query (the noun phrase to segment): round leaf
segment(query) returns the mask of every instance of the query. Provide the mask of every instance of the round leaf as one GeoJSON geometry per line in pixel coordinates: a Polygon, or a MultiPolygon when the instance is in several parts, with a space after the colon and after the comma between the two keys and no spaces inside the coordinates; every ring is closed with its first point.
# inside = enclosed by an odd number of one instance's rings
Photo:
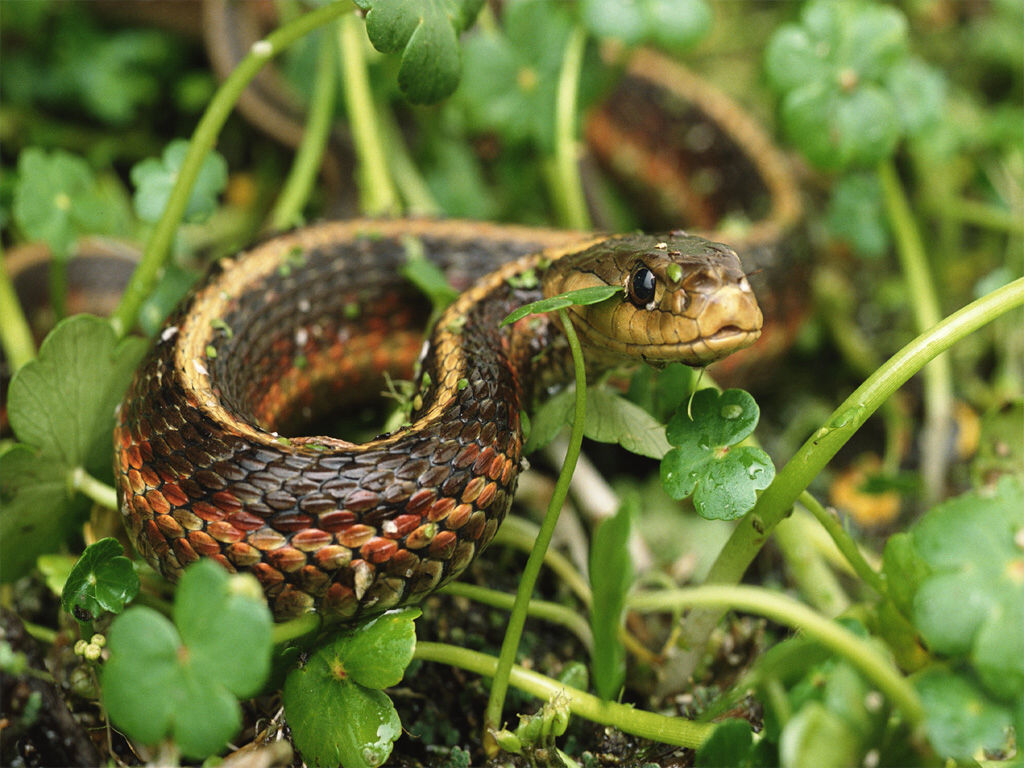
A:
{"type": "Polygon", "coordinates": [[[88,547],[72,569],[65,583],[62,595],[62,604],[65,611],[79,618],[83,618],[80,612],[84,611],[88,616],[87,621],[97,618],[105,611],[117,614],[122,611],[126,602],[138,593],[140,583],[129,559],[123,556],[124,550],[121,544],[115,539],[107,537],[98,541],[88,547]]]}

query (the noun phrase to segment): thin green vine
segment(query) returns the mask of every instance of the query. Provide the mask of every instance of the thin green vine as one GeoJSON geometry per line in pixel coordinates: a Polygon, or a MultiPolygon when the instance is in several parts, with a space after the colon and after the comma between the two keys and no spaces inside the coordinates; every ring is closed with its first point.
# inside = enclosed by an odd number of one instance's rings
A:
{"type": "Polygon", "coordinates": [[[586,42],[586,30],[578,23],[573,29],[567,42],[558,81],[555,111],[555,144],[554,199],[561,223],[568,227],[583,230],[593,229],[586,204],[579,173],[579,144],[576,133],[578,91],[586,42]]]}
{"type": "MultiPolygon", "coordinates": [[[[918,332],[922,332],[939,322],[942,316],[921,236],[897,173],[891,161],[883,161],[878,168],[885,206],[894,234],[902,271],[905,278],[918,332]]],[[[920,461],[926,506],[933,504],[941,497],[943,481],[947,464],[946,439],[953,422],[953,377],[949,357],[939,355],[923,370],[925,422],[922,432],[922,456],[920,461]]]]}
{"type": "Polygon", "coordinates": [[[73,489],[82,493],[97,504],[112,510],[118,509],[117,493],[115,489],[93,477],[81,467],[77,467],[69,473],[68,482],[73,489]]]}
{"type": "MultiPolygon", "coordinates": [[[[1003,314],[1024,304],[1024,278],[1020,278],[967,305],[909,343],[888,360],[837,408],[823,426],[812,435],[778,473],[772,485],[762,493],[752,511],[740,521],[716,559],[707,577],[708,584],[737,584],[775,527],[823,468],[882,402],[936,356],[961,339],[1003,314]]],[[[719,608],[705,608],[692,611],[685,621],[684,633],[691,647],[675,670],[676,674],[691,674],[713,630],[723,613],[719,608]]]]}
{"type": "MultiPolygon", "coordinates": [[[[588,581],[564,554],[556,550],[548,550],[543,561],[579,599],[586,606],[591,605],[592,595],[588,581]]],[[[514,547],[528,553],[532,550],[537,537],[538,527],[533,523],[515,515],[509,515],[499,529],[491,545],[514,547]]]]}
{"type": "Polygon", "coordinates": [[[739,610],[763,616],[782,624],[798,629],[836,652],[856,667],[885,694],[903,713],[910,723],[917,725],[924,720],[924,710],[913,686],[885,657],[869,644],[836,622],[820,615],[799,601],[772,590],[744,585],[707,586],[634,594],[627,598],[628,609],[640,612],[655,612],[697,607],[739,610]]]}
{"type": "Polygon", "coordinates": [[[372,216],[398,215],[401,211],[401,204],[388,170],[387,158],[380,140],[381,135],[371,90],[364,50],[365,35],[361,19],[351,12],[341,19],[338,30],[345,100],[355,152],[358,159],[358,174],[360,193],[360,207],[365,214],[372,216]]]}
{"type": "Polygon", "coordinates": [[[14,372],[36,357],[36,352],[34,340],[7,269],[6,261],[0,252],[0,342],[14,372]]]}
{"type": "Polygon", "coordinates": [[[301,224],[303,220],[302,211],[312,191],[328,140],[333,117],[337,92],[337,57],[334,38],[329,34],[324,34],[320,40],[313,95],[310,104],[306,125],[290,171],[270,217],[270,225],[273,230],[282,230],[301,224]]]}
{"type": "MultiPolygon", "coordinates": [[[[698,747],[711,735],[714,725],[694,722],[680,717],[670,717],[637,709],[629,705],[603,700],[589,693],[570,687],[538,673],[514,666],[510,669],[509,681],[517,688],[545,701],[561,696],[567,701],[571,712],[594,722],[615,727],[625,732],[671,745],[693,748],[698,747]]],[[[486,676],[495,676],[499,660],[493,656],[442,643],[417,642],[414,658],[453,666],[486,676]]]]}
{"type": "Polygon", "coordinates": [[[580,344],[566,310],[560,309],[558,315],[571,351],[575,374],[576,392],[574,414],[567,453],[533,549],[522,572],[519,585],[504,637],[485,714],[485,743],[496,748],[489,733],[490,729],[500,727],[503,708],[509,680],[527,614],[527,609],[563,504],[567,495],[572,474],[581,449],[586,402],[586,373],[580,344]]]}
{"type": "MultiPolygon", "coordinates": [[[[531,599],[528,604],[527,613],[529,617],[541,619],[564,627],[573,633],[588,649],[592,647],[593,640],[589,624],[584,617],[570,608],[558,603],[541,600],[531,599]]],[[[514,596],[505,592],[463,582],[456,581],[449,583],[439,593],[462,597],[503,610],[511,610],[514,605],[514,596]]]]}
{"type": "Polygon", "coordinates": [[[805,491],[800,494],[799,501],[815,518],[821,526],[825,529],[847,561],[861,580],[881,596],[886,596],[887,592],[884,580],[868,563],[863,557],[857,544],[843,527],[838,519],[831,513],[809,492],[805,491]]]}
{"type": "Polygon", "coordinates": [[[142,304],[150,294],[169,255],[175,234],[182,219],[194,184],[207,154],[214,146],[221,129],[242,92],[265,64],[303,36],[350,10],[347,4],[339,2],[324,6],[286,24],[255,44],[218,89],[195,129],[189,144],[189,148],[163,213],[152,231],[139,264],[132,276],[118,306],[110,319],[118,336],[123,336],[134,327],[142,304]]]}

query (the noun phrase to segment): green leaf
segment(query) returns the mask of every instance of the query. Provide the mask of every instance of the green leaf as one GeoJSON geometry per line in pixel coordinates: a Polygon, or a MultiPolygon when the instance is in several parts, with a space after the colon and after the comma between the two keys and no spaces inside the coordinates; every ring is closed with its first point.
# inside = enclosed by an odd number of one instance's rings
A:
{"type": "Polygon", "coordinates": [[[377,50],[387,53],[401,51],[401,62],[398,75],[399,86],[410,102],[418,104],[431,104],[442,100],[454,92],[459,82],[461,67],[458,35],[472,24],[483,4],[483,0],[359,0],[358,5],[369,10],[366,16],[366,26],[369,39],[377,50]]]}
{"type": "Polygon", "coordinates": [[[712,18],[711,10],[703,0],[583,0],[580,7],[581,19],[588,30],[598,37],[614,39],[631,46],[651,42],[676,50],[683,50],[700,41],[710,29],[712,18]]]}
{"type": "Polygon", "coordinates": [[[67,482],[67,466],[59,459],[43,456],[40,451],[21,444],[15,444],[0,455],[0,583],[8,583],[29,573],[39,556],[53,551],[70,538],[88,517],[90,502],[83,496],[69,494],[67,482]]]}
{"type": "Polygon", "coordinates": [[[504,5],[501,29],[473,35],[465,44],[465,73],[458,98],[465,110],[469,127],[478,131],[494,131],[511,143],[531,141],[545,150],[554,146],[553,132],[556,88],[564,51],[573,23],[563,4],[536,0],[515,0],[504,5]]]}
{"type": "Polygon", "coordinates": [[[631,554],[627,546],[637,505],[636,496],[626,497],[616,514],[602,522],[596,529],[591,547],[589,571],[593,597],[590,613],[590,622],[594,640],[592,656],[593,679],[598,695],[609,701],[616,700],[625,681],[626,667],[625,649],[618,635],[623,623],[625,598],[635,578],[631,554]]]}
{"type": "MultiPolygon", "coordinates": [[[[189,141],[177,139],[168,144],[160,158],[147,158],[132,167],[130,177],[136,189],[133,201],[136,213],[144,222],[155,223],[163,213],[189,148],[189,141]]],[[[185,221],[194,223],[206,220],[216,209],[218,196],[225,188],[228,176],[227,163],[219,153],[211,151],[204,160],[188,201],[184,215],[185,221]]]]}
{"type": "Polygon", "coordinates": [[[90,621],[100,617],[104,612],[119,613],[123,610],[126,602],[134,598],[139,591],[140,583],[130,560],[123,556],[124,550],[121,544],[115,539],[107,537],[102,539],[87,547],[68,575],[61,595],[63,610],[80,620],[90,621]]]}
{"type": "Polygon", "coordinates": [[[759,418],[759,409],[751,396],[743,390],[732,389],[719,393],[710,388],[695,393],[692,404],[693,420],[682,407],[667,425],[666,437],[675,447],[663,457],[661,464],[661,480],[666,491],[672,498],[681,499],[692,494],[695,507],[700,515],[708,519],[736,519],[751,509],[756,501],[756,491],[766,489],[774,478],[775,470],[770,458],[760,449],[749,446],[733,447],[752,432],[759,418]]]}
{"type": "Polygon", "coordinates": [[[80,467],[101,478],[110,474],[114,412],[147,345],[143,340],[131,338],[118,343],[108,322],[92,316],[80,315],[62,320],[42,343],[38,357],[21,368],[12,379],[8,394],[8,413],[12,430],[22,443],[0,456],[0,495],[4,502],[0,518],[0,581],[9,581],[27,573],[38,556],[56,550],[82,523],[90,505],[84,497],[73,494],[68,484],[69,473],[80,467]]]}
{"type": "Polygon", "coordinates": [[[753,761],[753,742],[751,725],[746,720],[728,719],[718,724],[708,739],[698,748],[694,764],[698,768],[719,768],[724,765],[734,768],[750,768],[758,764],[753,761]]]}
{"type": "Polygon", "coordinates": [[[963,674],[938,668],[934,668],[917,677],[915,684],[927,715],[925,725],[931,744],[941,756],[957,760],[972,761],[981,749],[1001,750],[1007,747],[1007,734],[1014,717],[1010,708],[992,701],[973,680],[963,674]]]}
{"type": "Polygon", "coordinates": [[[110,657],[102,669],[103,701],[114,723],[134,739],[151,745],[171,736],[185,757],[200,759],[220,751],[241,726],[241,713],[235,696],[251,695],[261,689],[268,673],[271,648],[271,617],[258,584],[251,576],[230,576],[214,561],[201,560],[185,571],[175,597],[174,611],[177,627],[156,611],[135,606],[116,618],[109,633],[110,657]]]}
{"type": "Polygon", "coordinates": [[[525,456],[548,445],[565,425],[570,421],[574,406],[575,391],[571,388],[562,391],[545,401],[533,414],[530,420],[530,430],[523,450],[525,456]]]}
{"type": "Polygon", "coordinates": [[[407,280],[417,287],[431,302],[436,312],[440,312],[456,300],[459,294],[448,282],[443,270],[435,263],[425,257],[422,243],[413,237],[405,241],[406,260],[399,266],[399,273],[407,280]]]}
{"type": "Polygon", "coordinates": [[[875,258],[882,256],[888,249],[890,241],[887,220],[882,201],[882,193],[880,184],[876,175],[865,173],[856,173],[843,176],[834,186],[827,214],[827,222],[830,230],[837,238],[847,243],[860,254],[875,258]]]}
{"type": "Polygon", "coordinates": [[[652,458],[661,459],[670,449],[663,426],[645,410],[626,399],[619,394],[605,388],[588,388],[584,428],[584,435],[597,442],[616,443],[633,453],[652,458]]]}
{"type": "Polygon", "coordinates": [[[942,117],[946,99],[947,83],[941,73],[923,61],[917,58],[908,58],[892,68],[886,79],[886,85],[894,100],[899,106],[898,114],[905,133],[910,136],[915,136],[937,124],[942,117]]]}
{"type": "Polygon", "coordinates": [[[322,766],[342,765],[346,768],[381,765],[388,759],[393,743],[401,734],[401,725],[390,699],[379,688],[398,684],[415,648],[414,620],[419,614],[419,609],[405,609],[387,613],[321,646],[303,667],[292,671],[285,682],[283,697],[286,716],[296,745],[307,763],[322,766]]]}
{"type": "Polygon", "coordinates": [[[804,706],[788,720],[781,733],[779,747],[780,763],[785,766],[814,766],[818,768],[843,768],[860,764],[860,753],[857,736],[849,724],[817,701],[812,701],[804,706]]]}
{"type": "Polygon", "coordinates": [[[45,241],[57,258],[65,258],[70,254],[74,241],[83,234],[107,232],[104,196],[91,169],[84,160],[61,150],[49,153],[31,146],[20,154],[18,164],[18,181],[15,187],[13,213],[15,221],[29,239],[45,241]]]}
{"type": "Polygon", "coordinates": [[[1024,549],[1020,544],[1024,533],[1024,478],[1004,476],[993,491],[969,492],[934,507],[914,526],[912,533],[915,550],[932,571],[913,597],[913,620],[928,646],[937,653],[968,657],[985,688],[996,697],[1012,702],[1024,695],[1024,549]]]}
{"type": "Polygon", "coordinates": [[[511,324],[530,315],[542,314],[573,306],[579,306],[595,304],[608,299],[624,290],[620,286],[593,286],[575,290],[529,303],[518,308],[502,320],[502,326],[511,324]]]}
{"type": "Polygon", "coordinates": [[[904,615],[911,616],[914,596],[920,586],[930,573],[930,569],[914,547],[913,538],[910,533],[901,532],[891,535],[886,542],[883,555],[883,570],[887,585],[887,594],[904,615]]]}
{"type": "Polygon", "coordinates": [[[391,611],[372,619],[333,643],[329,646],[334,649],[336,662],[346,670],[348,676],[353,682],[368,688],[381,689],[398,684],[402,679],[406,668],[411,661],[415,648],[415,620],[421,613],[418,608],[408,608],[400,610],[391,611]]]}
{"type": "Polygon", "coordinates": [[[981,432],[978,449],[971,465],[971,475],[976,485],[992,485],[1002,475],[1015,475],[1024,476],[1024,399],[1018,399],[993,408],[984,414],[981,421],[981,432]]]}
{"type": "Polygon", "coordinates": [[[88,315],[77,315],[61,321],[41,344],[38,357],[17,371],[10,384],[8,404],[11,427],[20,441],[38,449],[45,458],[59,460],[69,469],[81,466],[92,472],[108,474],[111,463],[111,437],[114,413],[147,346],[144,340],[130,337],[119,343],[108,321],[88,315]]]}

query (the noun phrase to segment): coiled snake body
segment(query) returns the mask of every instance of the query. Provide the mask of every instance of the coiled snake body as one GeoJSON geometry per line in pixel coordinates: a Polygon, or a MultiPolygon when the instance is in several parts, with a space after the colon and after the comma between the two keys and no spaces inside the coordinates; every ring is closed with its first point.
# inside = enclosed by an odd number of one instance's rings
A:
{"type": "Polygon", "coordinates": [[[594,369],[634,362],[705,364],[754,342],[760,333],[761,314],[735,254],[724,246],[681,234],[606,238],[552,230],[450,222],[400,221],[328,222],[271,239],[222,264],[184,303],[154,345],[121,406],[115,433],[115,461],[120,503],[131,537],[141,553],[170,579],[199,557],[212,557],[231,570],[250,571],[259,579],[278,620],[318,609],[328,620],[348,620],[418,600],[461,572],[494,535],[512,501],[522,453],[521,410],[570,373],[564,337],[555,318],[532,316],[500,329],[501,318],[524,302],[591,285],[620,285],[625,292],[597,305],[572,308],[571,317],[594,369]],[[385,376],[408,378],[420,353],[421,371],[408,426],[360,445],[327,436],[286,437],[321,414],[373,397],[385,387],[385,376]],[[421,353],[422,330],[429,310],[424,300],[397,272],[411,253],[421,253],[439,265],[462,294],[441,316],[421,353]]]}

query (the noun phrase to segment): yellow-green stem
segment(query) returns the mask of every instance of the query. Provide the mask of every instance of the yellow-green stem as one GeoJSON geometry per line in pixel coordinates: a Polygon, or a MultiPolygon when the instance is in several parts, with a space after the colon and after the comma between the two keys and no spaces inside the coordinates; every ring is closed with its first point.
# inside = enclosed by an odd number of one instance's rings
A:
{"type": "Polygon", "coordinates": [[[0,252],[0,342],[14,372],[35,357],[35,346],[31,331],[7,270],[6,262],[0,252]]]}

